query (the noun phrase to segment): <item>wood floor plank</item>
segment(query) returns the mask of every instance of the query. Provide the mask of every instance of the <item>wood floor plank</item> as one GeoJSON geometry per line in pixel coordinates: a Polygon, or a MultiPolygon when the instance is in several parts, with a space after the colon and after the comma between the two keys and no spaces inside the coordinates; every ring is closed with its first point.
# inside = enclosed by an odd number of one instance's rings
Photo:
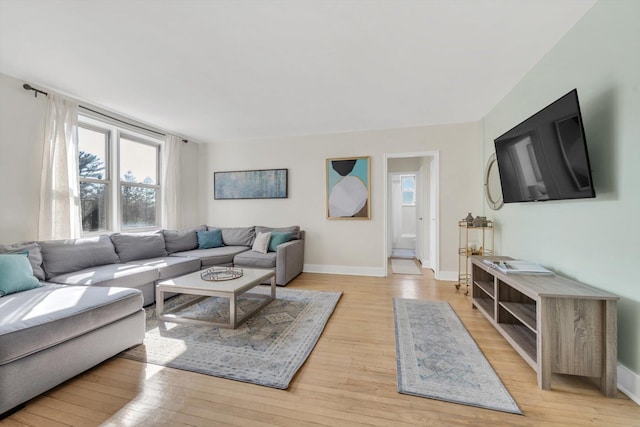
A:
{"type": "Polygon", "coordinates": [[[472,309],[470,298],[450,282],[435,281],[429,269],[422,276],[391,275],[385,278],[303,273],[290,284],[289,288],[343,292],[342,296],[311,355],[293,379],[288,390],[278,390],[115,357],[27,403],[26,407],[0,422],[0,426],[62,426],[66,425],[145,426],[167,425],[206,426],[387,426],[466,426],[489,425],[512,426],[640,426],[640,407],[621,393],[615,398],[604,398],[595,382],[566,376],[553,376],[551,391],[540,390],[537,386],[536,374],[477,310],[472,309]],[[395,332],[392,297],[448,301],[525,414],[516,415],[401,394],[397,390],[395,332]]]}

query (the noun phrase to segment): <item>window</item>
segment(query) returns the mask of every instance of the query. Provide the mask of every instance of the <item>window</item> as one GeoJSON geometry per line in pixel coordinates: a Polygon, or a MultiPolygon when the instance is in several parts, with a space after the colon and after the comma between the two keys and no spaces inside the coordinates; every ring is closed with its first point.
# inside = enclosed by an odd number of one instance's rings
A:
{"type": "Polygon", "coordinates": [[[136,139],[132,137],[123,135],[120,139],[120,184],[121,190],[122,228],[134,228],[153,227],[157,225],[157,203],[159,186],[158,185],[158,147],[136,139]]]}
{"type": "Polygon", "coordinates": [[[410,175],[402,175],[401,178],[402,202],[402,206],[415,206],[415,201],[416,177],[414,173],[410,175]]]}
{"type": "Polygon", "coordinates": [[[81,116],[78,130],[80,195],[83,233],[111,231],[139,231],[159,227],[159,200],[160,140],[87,117],[81,116]]]}
{"type": "Polygon", "coordinates": [[[94,128],[87,125],[81,125],[78,129],[79,153],[79,175],[82,225],[83,231],[88,232],[104,231],[108,229],[109,217],[108,201],[110,192],[109,165],[108,157],[109,149],[109,130],[94,128]]]}

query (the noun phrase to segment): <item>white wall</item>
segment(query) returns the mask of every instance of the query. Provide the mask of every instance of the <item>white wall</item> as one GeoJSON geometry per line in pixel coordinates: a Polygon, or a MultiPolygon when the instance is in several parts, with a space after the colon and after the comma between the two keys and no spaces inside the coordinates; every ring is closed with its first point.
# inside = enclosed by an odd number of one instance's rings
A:
{"type": "MultiPolygon", "coordinates": [[[[35,99],[32,92],[22,89],[23,81],[0,73],[0,207],[0,243],[13,243],[24,240],[36,240],[37,232],[43,142],[43,131],[46,101],[42,95],[35,99]]],[[[203,220],[198,207],[201,194],[198,183],[198,144],[190,143],[183,146],[181,191],[184,201],[182,208],[184,226],[202,224],[203,220]]]]}
{"type": "Polygon", "coordinates": [[[621,297],[618,306],[618,341],[619,361],[638,375],[640,368],[640,295],[638,289],[637,252],[640,236],[637,219],[640,213],[640,45],[640,1],[600,1],[585,16],[484,119],[484,162],[493,150],[493,139],[548,104],[574,88],[578,89],[597,198],[585,200],[508,204],[495,213],[485,208],[487,215],[494,215],[497,223],[496,247],[499,254],[530,260],[551,268],[558,273],[614,293],[621,297]]]}
{"type": "Polygon", "coordinates": [[[404,158],[394,158],[388,159],[388,172],[391,173],[414,172],[418,171],[420,164],[420,158],[416,157],[408,157],[404,158]]]}
{"type": "Polygon", "coordinates": [[[22,82],[0,73],[0,207],[0,243],[12,243],[22,240],[33,240],[37,238],[37,231],[44,127],[45,102],[42,95],[35,99],[32,92],[28,92],[22,88],[22,82]]]}
{"type": "Polygon", "coordinates": [[[478,157],[480,153],[477,142],[478,127],[476,123],[460,124],[417,128],[257,140],[238,143],[213,143],[200,146],[203,215],[209,225],[232,226],[259,224],[270,226],[283,226],[297,224],[307,231],[305,270],[377,275],[384,274],[384,241],[383,170],[384,154],[440,150],[441,213],[441,269],[453,272],[457,271],[457,220],[465,216],[469,210],[481,210],[482,196],[471,184],[470,177],[480,176],[478,157]],[[371,155],[371,220],[326,220],[326,158],[371,155]],[[213,171],[257,169],[289,168],[289,198],[266,200],[213,200],[213,171]]]}

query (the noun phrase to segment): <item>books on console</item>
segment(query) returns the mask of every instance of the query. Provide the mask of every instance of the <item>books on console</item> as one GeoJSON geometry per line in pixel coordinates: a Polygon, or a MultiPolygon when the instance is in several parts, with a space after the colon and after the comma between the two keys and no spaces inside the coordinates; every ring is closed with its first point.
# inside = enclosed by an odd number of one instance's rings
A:
{"type": "Polygon", "coordinates": [[[526,261],[516,260],[495,261],[487,260],[483,260],[484,263],[506,274],[529,274],[550,275],[554,275],[553,272],[537,264],[526,261]]]}

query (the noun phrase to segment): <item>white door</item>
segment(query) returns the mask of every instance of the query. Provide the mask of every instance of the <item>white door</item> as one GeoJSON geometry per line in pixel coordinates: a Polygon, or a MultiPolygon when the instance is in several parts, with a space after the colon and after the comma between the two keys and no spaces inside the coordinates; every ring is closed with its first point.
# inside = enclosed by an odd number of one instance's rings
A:
{"type": "Polygon", "coordinates": [[[430,165],[429,194],[430,201],[429,206],[429,254],[430,266],[438,276],[439,270],[437,249],[438,239],[437,231],[438,223],[438,218],[437,214],[438,204],[437,198],[438,190],[437,186],[438,184],[437,179],[438,167],[437,162],[431,161],[430,165]]]}
{"type": "Polygon", "coordinates": [[[416,257],[422,265],[424,262],[424,223],[423,219],[424,203],[423,191],[424,185],[424,174],[423,165],[421,165],[416,175],[415,201],[416,205],[416,257]]]}

